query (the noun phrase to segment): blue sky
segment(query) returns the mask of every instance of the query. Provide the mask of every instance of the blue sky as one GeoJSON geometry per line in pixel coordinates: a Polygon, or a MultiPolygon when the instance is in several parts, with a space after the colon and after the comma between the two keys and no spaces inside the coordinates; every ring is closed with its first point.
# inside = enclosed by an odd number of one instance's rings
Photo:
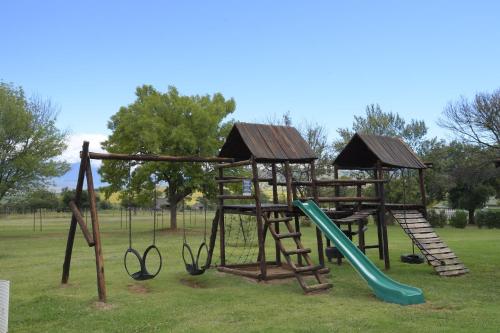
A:
{"type": "Polygon", "coordinates": [[[500,88],[500,2],[496,1],[249,1],[172,2],[168,1],[19,1],[3,1],[0,7],[0,28],[2,32],[0,59],[0,80],[23,86],[27,92],[51,99],[60,109],[59,126],[72,132],[78,145],[80,138],[106,134],[108,120],[120,107],[133,101],[135,87],[142,84],[152,84],[161,91],[174,84],[183,94],[202,94],[219,92],[236,100],[238,106],[233,118],[244,121],[264,121],[271,115],[290,111],[296,125],[304,121],[320,123],[327,127],[332,139],[337,128],[350,126],[354,115],[363,114],[366,104],[379,103],[383,110],[397,112],[406,118],[424,119],[430,128],[431,134],[446,138],[446,134],[435,123],[446,103],[463,95],[470,97],[476,93],[500,88]]]}

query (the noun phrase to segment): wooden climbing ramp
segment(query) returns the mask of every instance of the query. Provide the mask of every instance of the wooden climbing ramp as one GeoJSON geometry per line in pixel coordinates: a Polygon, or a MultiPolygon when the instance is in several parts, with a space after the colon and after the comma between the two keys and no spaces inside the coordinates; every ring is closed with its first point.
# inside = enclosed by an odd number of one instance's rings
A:
{"type": "Polygon", "coordinates": [[[440,276],[456,276],[464,274],[469,271],[455,254],[441,239],[436,233],[434,229],[422,214],[416,210],[390,210],[391,213],[399,224],[425,257],[429,263],[440,276]]]}

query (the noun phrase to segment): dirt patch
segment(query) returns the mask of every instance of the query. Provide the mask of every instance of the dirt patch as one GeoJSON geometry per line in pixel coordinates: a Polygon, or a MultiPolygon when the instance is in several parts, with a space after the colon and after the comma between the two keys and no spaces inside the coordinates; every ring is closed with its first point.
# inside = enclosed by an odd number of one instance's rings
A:
{"type": "Polygon", "coordinates": [[[198,289],[208,288],[206,282],[189,279],[185,278],[182,278],[178,281],[180,281],[180,283],[191,288],[198,289]]]}
{"type": "Polygon", "coordinates": [[[96,302],[94,302],[93,307],[99,310],[108,311],[113,309],[116,307],[112,304],[98,301],[96,302]]]}
{"type": "Polygon", "coordinates": [[[423,304],[414,305],[414,307],[429,311],[438,312],[451,312],[458,309],[456,307],[452,305],[437,304],[427,301],[423,304]]]}
{"type": "Polygon", "coordinates": [[[145,294],[149,292],[150,291],[148,287],[143,284],[129,284],[127,287],[130,292],[138,294],[145,294]]]}

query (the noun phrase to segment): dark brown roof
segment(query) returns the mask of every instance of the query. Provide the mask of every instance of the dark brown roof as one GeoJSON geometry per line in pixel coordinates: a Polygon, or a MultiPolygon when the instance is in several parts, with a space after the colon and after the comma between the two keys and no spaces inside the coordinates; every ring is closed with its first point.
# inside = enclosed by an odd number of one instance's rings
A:
{"type": "Polygon", "coordinates": [[[282,162],[286,161],[295,162],[306,162],[311,161],[317,158],[314,152],[308,144],[294,127],[245,123],[236,123],[231,130],[219,154],[220,157],[230,157],[236,160],[245,160],[254,157],[259,162],[282,162]]]}
{"type": "Polygon", "coordinates": [[[344,168],[359,169],[375,167],[378,160],[380,160],[383,166],[387,167],[419,169],[425,169],[426,166],[407,144],[398,138],[385,136],[372,135],[356,133],[334,161],[334,165],[344,168]]]}

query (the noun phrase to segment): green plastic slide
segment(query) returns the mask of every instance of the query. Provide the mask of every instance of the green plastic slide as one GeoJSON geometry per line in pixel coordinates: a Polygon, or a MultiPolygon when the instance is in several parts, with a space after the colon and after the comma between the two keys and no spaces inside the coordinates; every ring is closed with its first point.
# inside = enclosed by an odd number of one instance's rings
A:
{"type": "Polygon", "coordinates": [[[421,289],[399,283],[393,280],[387,276],[377,267],[368,258],[330,219],[313,201],[302,202],[297,200],[292,203],[301,209],[320,229],[326,237],[332,241],[339,250],[375,292],[376,296],[384,301],[403,305],[418,304],[425,302],[423,294],[421,289]]]}

